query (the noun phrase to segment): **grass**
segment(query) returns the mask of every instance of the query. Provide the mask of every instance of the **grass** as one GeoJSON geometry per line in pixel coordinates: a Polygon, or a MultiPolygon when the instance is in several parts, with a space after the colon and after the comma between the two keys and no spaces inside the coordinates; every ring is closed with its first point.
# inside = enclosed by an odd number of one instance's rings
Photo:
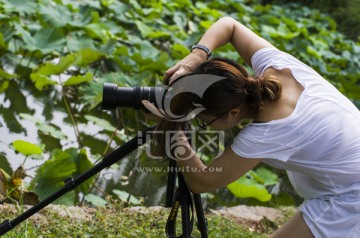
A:
{"type": "MultiPolygon", "coordinates": [[[[65,237],[79,237],[83,238],[88,237],[99,237],[110,238],[115,237],[119,238],[126,237],[166,237],[165,232],[165,226],[170,210],[166,209],[140,209],[140,211],[134,211],[133,209],[125,208],[120,204],[113,203],[105,208],[71,207],[50,205],[20,224],[3,236],[11,238],[20,237],[32,238],[65,237]]],[[[248,228],[224,217],[206,214],[208,222],[208,238],[215,237],[234,238],[232,237],[257,238],[266,237],[265,235],[248,228]]],[[[21,213],[19,209],[12,205],[0,205],[0,222],[6,219],[13,219],[21,213]]],[[[200,237],[199,231],[195,227],[191,237],[200,237]]],[[[181,221],[178,221],[177,228],[178,232],[177,235],[181,235],[181,221]]],[[[180,218],[181,214],[177,216],[180,218]]]]}

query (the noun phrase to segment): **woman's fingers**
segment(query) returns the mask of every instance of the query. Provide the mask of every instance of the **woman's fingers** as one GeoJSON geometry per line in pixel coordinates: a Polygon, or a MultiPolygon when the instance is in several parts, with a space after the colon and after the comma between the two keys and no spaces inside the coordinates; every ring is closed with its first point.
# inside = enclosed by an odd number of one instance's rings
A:
{"type": "Polygon", "coordinates": [[[143,100],[141,101],[144,106],[150,113],[144,113],[149,114],[151,113],[151,115],[146,115],[146,117],[150,120],[155,121],[159,121],[163,119],[165,114],[163,111],[156,107],[155,106],[155,105],[150,102],[146,100],[143,100]]]}
{"type": "Polygon", "coordinates": [[[163,78],[163,82],[166,86],[167,85],[170,83],[170,79],[173,74],[178,70],[179,66],[179,64],[176,64],[176,65],[168,69],[165,73],[163,78]]]}
{"type": "Polygon", "coordinates": [[[190,73],[192,71],[188,71],[186,68],[182,68],[178,70],[174,73],[172,75],[169,79],[169,84],[173,83],[175,79],[176,80],[179,77],[186,74],[190,73]]]}
{"type": "Polygon", "coordinates": [[[190,54],[187,56],[175,65],[167,70],[164,75],[163,81],[166,85],[170,84],[177,78],[185,74],[186,74],[190,73],[194,71],[196,67],[206,60],[196,54],[190,54]]]}

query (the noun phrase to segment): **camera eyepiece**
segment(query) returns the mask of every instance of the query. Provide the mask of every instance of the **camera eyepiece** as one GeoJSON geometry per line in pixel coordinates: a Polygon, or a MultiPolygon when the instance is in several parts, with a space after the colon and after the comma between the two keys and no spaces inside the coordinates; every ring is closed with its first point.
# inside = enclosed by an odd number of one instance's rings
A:
{"type": "Polygon", "coordinates": [[[156,97],[161,97],[163,93],[164,89],[161,87],[118,87],[117,84],[111,83],[104,83],[103,92],[102,109],[107,110],[112,110],[118,107],[132,108],[137,110],[141,108],[144,108],[141,102],[142,100],[146,100],[156,104],[156,97]]]}

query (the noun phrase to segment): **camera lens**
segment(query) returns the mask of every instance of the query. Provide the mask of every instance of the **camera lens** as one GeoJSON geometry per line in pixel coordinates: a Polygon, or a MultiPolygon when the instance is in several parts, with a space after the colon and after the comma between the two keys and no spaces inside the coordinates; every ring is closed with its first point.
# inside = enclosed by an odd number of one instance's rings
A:
{"type": "Polygon", "coordinates": [[[111,83],[105,83],[103,87],[103,92],[102,109],[109,110],[116,109],[117,107],[121,107],[137,109],[144,108],[141,102],[143,100],[147,100],[151,102],[156,104],[156,97],[161,97],[163,92],[163,87],[119,87],[115,84],[111,83]]]}

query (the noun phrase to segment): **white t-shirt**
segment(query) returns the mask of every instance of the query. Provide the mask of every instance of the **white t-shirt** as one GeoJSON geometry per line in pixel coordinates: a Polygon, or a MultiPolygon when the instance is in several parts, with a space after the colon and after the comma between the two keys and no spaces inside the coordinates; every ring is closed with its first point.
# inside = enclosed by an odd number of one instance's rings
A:
{"type": "Polygon", "coordinates": [[[355,237],[354,229],[359,232],[355,233],[360,237],[360,111],[344,96],[333,86],[310,67],[288,54],[273,48],[263,48],[255,53],[252,58],[252,65],[256,76],[262,75],[267,68],[272,67],[276,69],[290,69],[292,75],[304,88],[294,110],[291,115],[285,118],[264,123],[251,123],[238,134],[231,147],[233,151],[241,157],[250,158],[262,158],[265,163],[277,168],[287,170],[290,181],[298,194],[306,199],[301,209],[304,215],[305,220],[316,237],[355,237]],[[336,228],[329,220],[335,211],[341,217],[348,216],[346,224],[336,228]],[[349,211],[346,203],[342,203],[345,199],[347,202],[350,196],[355,207],[349,211]],[[329,208],[336,209],[330,214],[325,214],[329,208]],[[334,205],[333,200],[339,201],[341,205],[334,205]],[[346,206],[346,211],[341,210],[346,206]],[[319,204],[324,200],[325,204],[319,204]]]}

